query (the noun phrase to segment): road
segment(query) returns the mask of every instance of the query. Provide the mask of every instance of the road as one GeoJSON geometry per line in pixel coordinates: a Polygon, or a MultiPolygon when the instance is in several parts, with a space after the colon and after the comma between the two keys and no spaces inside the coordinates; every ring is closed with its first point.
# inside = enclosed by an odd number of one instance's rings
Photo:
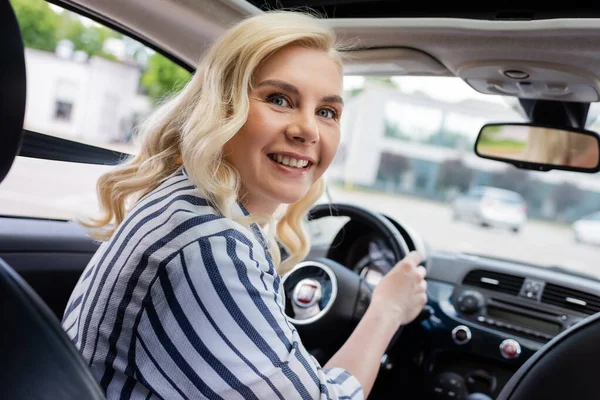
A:
{"type": "MultiPolygon", "coordinates": [[[[472,252],[510,258],[543,265],[559,265],[600,277],[600,248],[576,243],[568,226],[564,226],[530,220],[519,234],[498,229],[484,228],[465,222],[453,222],[449,205],[416,198],[353,190],[346,190],[340,187],[331,187],[331,193],[334,200],[359,204],[368,208],[386,213],[420,233],[431,249],[459,252],[472,252]]],[[[109,167],[86,165],[78,165],[74,168],[72,164],[20,158],[13,167],[7,178],[0,187],[0,214],[71,219],[78,217],[94,216],[97,209],[95,185],[97,179],[109,167]]]]}

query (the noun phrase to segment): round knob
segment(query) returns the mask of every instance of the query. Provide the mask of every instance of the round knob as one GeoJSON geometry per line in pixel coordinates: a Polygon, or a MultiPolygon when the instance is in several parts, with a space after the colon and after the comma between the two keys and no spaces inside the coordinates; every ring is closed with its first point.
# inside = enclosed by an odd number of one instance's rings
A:
{"type": "Polygon", "coordinates": [[[457,344],[461,345],[469,342],[472,336],[471,337],[471,332],[469,328],[468,327],[463,325],[459,325],[453,329],[452,334],[453,341],[457,344]]]}
{"type": "Polygon", "coordinates": [[[500,345],[500,351],[502,356],[507,359],[518,358],[521,353],[521,346],[516,340],[512,339],[505,339],[500,345]]]}
{"type": "Polygon", "coordinates": [[[485,300],[482,294],[478,292],[469,290],[461,293],[457,300],[457,307],[460,312],[467,314],[472,314],[478,312],[484,304],[485,300]]]}

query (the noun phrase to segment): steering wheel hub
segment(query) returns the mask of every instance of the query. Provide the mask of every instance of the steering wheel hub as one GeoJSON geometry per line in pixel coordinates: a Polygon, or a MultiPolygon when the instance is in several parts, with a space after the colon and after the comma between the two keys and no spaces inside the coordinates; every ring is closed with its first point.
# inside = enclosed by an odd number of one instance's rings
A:
{"type": "Polygon", "coordinates": [[[337,296],[338,284],[335,274],[330,267],[319,261],[306,261],[299,264],[291,271],[282,278],[284,288],[286,296],[289,300],[286,305],[286,312],[291,322],[297,325],[304,325],[313,323],[325,315],[332,306],[337,296]]]}

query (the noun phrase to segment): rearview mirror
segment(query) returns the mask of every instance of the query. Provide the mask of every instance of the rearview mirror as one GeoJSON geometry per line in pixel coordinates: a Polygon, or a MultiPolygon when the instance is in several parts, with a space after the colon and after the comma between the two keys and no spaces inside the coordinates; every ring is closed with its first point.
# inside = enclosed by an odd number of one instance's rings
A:
{"type": "Polygon", "coordinates": [[[586,130],[570,128],[561,129],[528,123],[504,123],[502,124],[488,124],[483,126],[477,138],[475,145],[475,152],[479,157],[510,163],[520,168],[546,171],[553,169],[586,172],[600,172],[600,136],[594,132],[586,130]]]}

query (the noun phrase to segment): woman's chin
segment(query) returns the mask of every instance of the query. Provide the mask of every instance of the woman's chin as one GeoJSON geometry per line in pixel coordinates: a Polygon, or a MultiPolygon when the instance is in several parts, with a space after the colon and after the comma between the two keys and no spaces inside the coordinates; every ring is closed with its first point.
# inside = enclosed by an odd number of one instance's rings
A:
{"type": "Polygon", "coordinates": [[[285,190],[278,193],[277,197],[279,202],[283,204],[287,204],[287,205],[296,203],[299,201],[307,194],[308,190],[285,190]]]}

